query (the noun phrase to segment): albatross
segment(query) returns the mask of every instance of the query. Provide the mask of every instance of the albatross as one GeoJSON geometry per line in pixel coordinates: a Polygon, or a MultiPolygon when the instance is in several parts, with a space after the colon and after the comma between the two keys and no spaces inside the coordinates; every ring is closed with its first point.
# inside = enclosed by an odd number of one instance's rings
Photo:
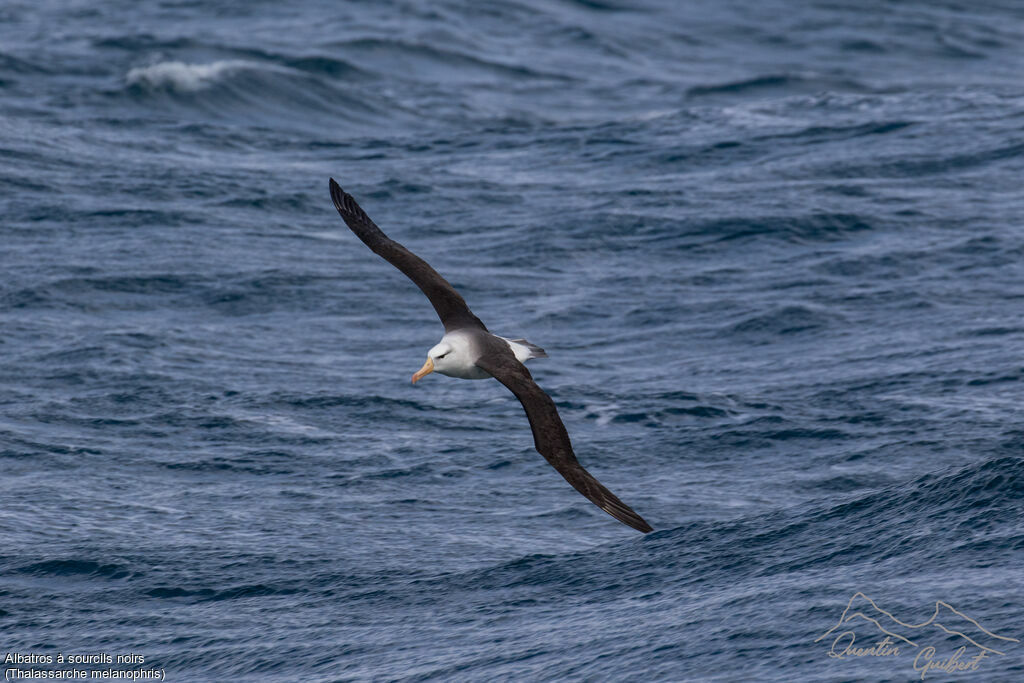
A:
{"type": "Polygon", "coordinates": [[[464,379],[496,379],[513,393],[523,406],[532,430],[536,449],[578,492],[617,520],[643,533],[652,532],[652,528],[643,518],[606,488],[578,462],[566,430],[553,401],[536,383],[524,364],[526,360],[547,357],[543,349],[522,339],[508,339],[492,334],[471,311],[463,298],[454,287],[427,263],[397,242],[387,237],[354,200],[331,178],[329,182],[330,192],[334,205],[347,225],[364,244],[403,273],[419,287],[433,306],[443,325],[445,333],[440,341],[429,350],[425,364],[412,377],[413,384],[433,372],[464,379]]]}

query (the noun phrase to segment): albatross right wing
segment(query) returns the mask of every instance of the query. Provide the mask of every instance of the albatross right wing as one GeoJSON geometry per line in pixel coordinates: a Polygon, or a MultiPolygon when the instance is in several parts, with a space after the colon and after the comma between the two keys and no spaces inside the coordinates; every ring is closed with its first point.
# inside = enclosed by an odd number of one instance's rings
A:
{"type": "Polygon", "coordinates": [[[489,373],[510,390],[521,402],[530,423],[534,437],[536,450],[581,494],[617,520],[639,531],[646,533],[653,531],[652,527],[639,515],[604,486],[580,464],[574,454],[569,437],[552,399],[536,384],[527,368],[509,352],[494,348],[487,350],[475,364],[489,373]]]}
{"type": "Polygon", "coordinates": [[[373,251],[396,267],[417,285],[429,299],[447,331],[460,328],[476,328],[486,331],[486,327],[470,310],[465,301],[452,285],[427,263],[399,243],[387,237],[359,206],[351,195],[347,194],[332,177],[329,182],[331,197],[336,208],[349,228],[373,251]]]}

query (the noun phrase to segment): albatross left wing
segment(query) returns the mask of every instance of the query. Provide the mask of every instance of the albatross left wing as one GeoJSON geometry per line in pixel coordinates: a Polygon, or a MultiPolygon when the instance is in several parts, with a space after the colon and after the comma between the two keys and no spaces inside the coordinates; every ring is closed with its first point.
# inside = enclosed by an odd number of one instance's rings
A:
{"type": "Polygon", "coordinates": [[[510,390],[519,400],[524,408],[533,432],[536,450],[580,493],[603,510],[621,522],[644,533],[653,531],[652,527],[639,515],[604,486],[580,464],[574,454],[569,437],[552,399],[536,384],[527,368],[514,357],[508,350],[495,347],[489,349],[476,361],[476,365],[489,373],[510,390]]]}
{"type": "Polygon", "coordinates": [[[331,178],[329,182],[331,197],[336,208],[349,228],[373,251],[396,267],[417,285],[429,299],[447,331],[460,328],[475,328],[486,331],[486,327],[471,311],[463,298],[452,285],[427,263],[399,243],[389,238],[366,214],[351,195],[347,193],[331,178]]]}

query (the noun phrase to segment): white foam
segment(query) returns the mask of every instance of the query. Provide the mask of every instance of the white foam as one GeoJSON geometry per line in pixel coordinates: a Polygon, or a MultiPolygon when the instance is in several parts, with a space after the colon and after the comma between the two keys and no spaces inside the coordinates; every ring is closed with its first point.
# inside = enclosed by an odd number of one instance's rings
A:
{"type": "Polygon", "coordinates": [[[133,68],[128,73],[126,77],[128,85],[140,85],[152,88],[167,88],[181,92],[193,92],[207,87],[227,73],[251,67],[252,63],[240,60],[224,60],[205,64],[190,64],[178,61],[160,62],[149,66],[133,68]]]}
{"type": "Polygon", "coordinates": [[[603,427],[611,423],[614,418],[618,416],[620,406],[615,402],[610,404],[585,404],[584,407],[588,414],[588,418],[591,415],[597,415],[596,421],[597,425],[603,427]]]}

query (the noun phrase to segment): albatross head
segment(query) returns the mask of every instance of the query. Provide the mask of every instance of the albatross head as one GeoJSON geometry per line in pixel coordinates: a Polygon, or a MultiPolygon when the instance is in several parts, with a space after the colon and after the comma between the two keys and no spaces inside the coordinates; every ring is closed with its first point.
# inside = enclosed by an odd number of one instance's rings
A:
{"type": "Polygon", "coordinates": [[[476,379],[490,376],[475,366],[474,360],[471,356],[469,340],[457,334],[448,334],[428,352],[428,357],[422,368],[411,377],[413,383],[434,372],[454,377],[469,379],[476,379]]]}

